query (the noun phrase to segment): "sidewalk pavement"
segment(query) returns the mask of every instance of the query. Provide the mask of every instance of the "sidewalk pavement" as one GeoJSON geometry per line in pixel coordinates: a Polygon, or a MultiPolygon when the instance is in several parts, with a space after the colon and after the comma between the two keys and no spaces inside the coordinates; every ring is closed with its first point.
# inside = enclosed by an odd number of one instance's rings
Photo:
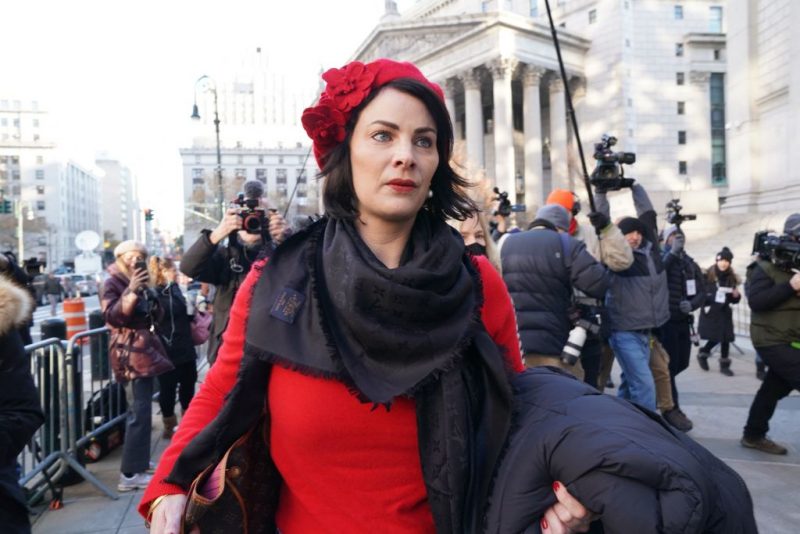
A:
{"type": "MultiPolygon", "coordinates": [[[[800,523],[800,442],[800,396],[796,392],[780,402],[771,422],[770,437],[790,448],[787,456],[775,456],[742,447],[739,441],[752,399],[760,384],[755,377],[754,352],[747,339],[739,339],[736,344],[745,352],[741,354],[732,346],[734,377],[726,377],[718,372],[717,357],[710,359],[711,372],[701,371],[693,358],[689,368],[677,380],[682,408],[694,422],[694,428],[689,435],[722,459],[744,478],[753,497],[760,532],[776,534],[797,532],[800,523]]],[[[121,493],[117,501],[105,497],[86,481],[64,490],[64,506],[60,511],[38,510],[39,515],[32,519],[34,534],[141,534],[147,532],[136,509],[143,491],[121,493]]],[[[115,491],[119,475],[120,448],[105,458],[88,469],[115,491]]],[[[157,404],[153,404],[154,426],[152,445],[153,460],[157,461],[168,443],[161,439],[161,423],[157,404]]],[[[616,366],[612,377],[619,385],[619,370],[616,366]]]]}

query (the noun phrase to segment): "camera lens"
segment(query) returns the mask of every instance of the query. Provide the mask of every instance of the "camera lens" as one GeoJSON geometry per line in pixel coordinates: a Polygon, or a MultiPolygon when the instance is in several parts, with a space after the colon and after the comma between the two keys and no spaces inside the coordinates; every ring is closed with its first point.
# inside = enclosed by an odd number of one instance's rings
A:
{"type": "Polygon", "coordinates": [[[248,232],[253,233],[261,231],[261,219],[256,215],[248,215],[244,218],[242,226],[248,232]]]}

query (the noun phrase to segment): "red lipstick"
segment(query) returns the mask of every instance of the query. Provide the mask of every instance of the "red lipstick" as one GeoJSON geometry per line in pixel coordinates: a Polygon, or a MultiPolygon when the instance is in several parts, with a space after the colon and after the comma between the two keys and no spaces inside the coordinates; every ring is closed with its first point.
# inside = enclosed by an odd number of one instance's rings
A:
{"type": "Polygon", "coordinates": [[[402,179],[396,178],[389,181],[387,185],[388,185],[394,190],[401,193],[408,193],[414,191],[417,187],[416,183],[412,180],[408,179],[402,179]]]}

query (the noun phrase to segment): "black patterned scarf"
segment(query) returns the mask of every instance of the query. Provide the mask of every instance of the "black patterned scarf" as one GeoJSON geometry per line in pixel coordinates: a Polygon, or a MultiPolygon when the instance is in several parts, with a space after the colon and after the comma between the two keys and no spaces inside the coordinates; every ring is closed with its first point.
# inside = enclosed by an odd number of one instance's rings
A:
{"type": "Polygon", "coordinates": [[[270,365],[283,366],[305,374],[336,379],[346,384],[361,401],[389,406],[396,396],[413,396],[416,404],[422,467],[432,509],[439,532],[462,532],[479,522],[481,505],[487,495],[492,473],[510,425],[511,394],[502,355],[484,329],[480,318],[481,294],[480,277],[464,250],[463,242],[452,228],[423,211],[417,218],[399,267],[389,270],[371,252],[350,222],[324,219],[291,238],[275,251],[254,289],[247,326],[245,353],[239,377],[223,410],[184,450],[167,480],[187,487],[199,471],[220,458],[231,444],[253,424],[263,409],[270,365]]]}

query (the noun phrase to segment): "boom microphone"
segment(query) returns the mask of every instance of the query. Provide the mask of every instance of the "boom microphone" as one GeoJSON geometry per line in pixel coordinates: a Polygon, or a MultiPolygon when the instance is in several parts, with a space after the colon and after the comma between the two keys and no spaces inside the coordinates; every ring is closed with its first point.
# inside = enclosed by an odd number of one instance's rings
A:
{"type": "Polygon", "coordinates": [[[256,199],[262,197],[264,193],[264,189],[263,185],[260,181],[256,180],[251,180],[244,183],[244,194],[245,198],[252,199],[256,199]]]}

